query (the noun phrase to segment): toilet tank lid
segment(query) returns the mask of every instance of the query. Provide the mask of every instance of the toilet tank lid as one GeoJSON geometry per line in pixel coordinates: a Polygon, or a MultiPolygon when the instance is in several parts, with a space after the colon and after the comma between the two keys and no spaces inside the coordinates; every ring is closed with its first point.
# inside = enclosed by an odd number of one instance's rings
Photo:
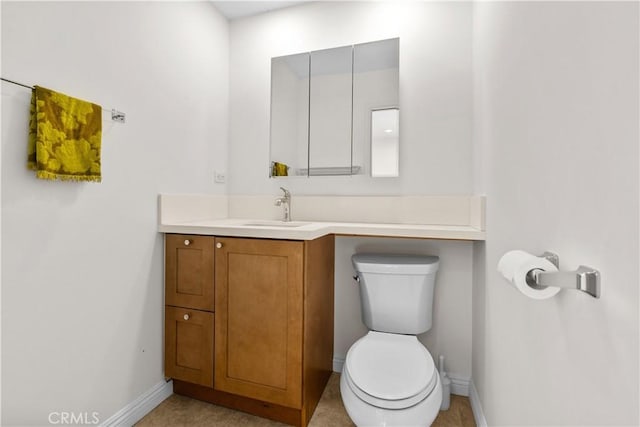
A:
{"type": "Polygon", "coordinates": [[[438,270],[439,262],[439,257],[435,256],[421,255],[397,254],[362,253],[352,255],[352,262],[354,267],[357,272],[389,274],[429,274],[434,273],[438,270]]]}

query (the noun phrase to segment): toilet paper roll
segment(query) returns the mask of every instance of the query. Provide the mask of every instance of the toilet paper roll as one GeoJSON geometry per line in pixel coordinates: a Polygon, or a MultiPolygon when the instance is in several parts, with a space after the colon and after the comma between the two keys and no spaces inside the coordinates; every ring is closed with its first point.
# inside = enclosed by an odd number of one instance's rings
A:
{"type": "Polygon", "coordinates": [[[498,271],[517,289],[526,296],[535,299],[544,299],[551,298],[559,292],[561,288],[549,287],[541,289],[535,289],[529,286],[526,281],[526,276],[529,271],[533,269],[539,269],[545,271],[558,271],[557,267],[545,258],[538,257],[522,250],[515,250],[505,253],[498,263],[498,271]]]}

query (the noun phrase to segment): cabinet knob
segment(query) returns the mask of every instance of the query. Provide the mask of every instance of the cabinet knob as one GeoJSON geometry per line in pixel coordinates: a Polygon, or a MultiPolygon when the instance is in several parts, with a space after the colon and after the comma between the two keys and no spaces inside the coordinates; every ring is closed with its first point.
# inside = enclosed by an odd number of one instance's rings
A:
{"type": "Polygon", "coordinates": [[[192,243],[191,240],[187,239],[184,240],[184,245],[187,246],[188,246],[192,243]]]}
{"type": "Polygon", "coordinates": [[[216,248],[220,249],[221,247],[222,249],[223,244],[219,242],[217,243],[216,244],[216,248]]]}
{"type": "Polygon", "coordinates": [[[190,317],[189,314],[184,314],[183,319],[184,317],[185,322],[187,319],[188,321],[190,317]]]}

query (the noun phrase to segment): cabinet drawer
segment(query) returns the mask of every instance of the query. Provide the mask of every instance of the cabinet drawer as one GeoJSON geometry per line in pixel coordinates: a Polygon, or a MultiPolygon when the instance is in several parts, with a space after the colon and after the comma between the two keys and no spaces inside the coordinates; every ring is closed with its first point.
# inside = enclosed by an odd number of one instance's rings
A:
{"type": "Polygon", "coordinates": [[[214,317],[213,313],[189,309],[166,306],[165,311],[165,376],[194,383],[213,388],[213,379],[214,357],[213,349],[214,343],[214,317]]]}
{"type": "Polygon", "coordinates": [[[167,305],[197,309],[208,311],[214,311],[214,237],[208,236],[189,235],[167,234],[165,240],[165,300],[167,305]]]}

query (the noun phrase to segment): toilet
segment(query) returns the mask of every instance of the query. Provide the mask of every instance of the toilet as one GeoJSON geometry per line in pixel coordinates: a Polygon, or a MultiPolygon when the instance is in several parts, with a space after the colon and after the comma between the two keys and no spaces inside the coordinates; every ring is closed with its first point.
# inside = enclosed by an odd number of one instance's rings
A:
{"type": "Polygon", "coordinates": [[[432,324],[433,293],[439,258],[435,256],[372,254],[353,254],[352,262],[357,274],[355,278],[359,283],[363,322],[370,331],[351,346],[347,354],[340,381],[340,387],[343,403],[351,419],[358,427],[381,426],[430,426],[435,419],[440,409],[442,398],[442,384],[432,357],[428,351],[417,339],[417,335],[428,331],[432,324]]]}

